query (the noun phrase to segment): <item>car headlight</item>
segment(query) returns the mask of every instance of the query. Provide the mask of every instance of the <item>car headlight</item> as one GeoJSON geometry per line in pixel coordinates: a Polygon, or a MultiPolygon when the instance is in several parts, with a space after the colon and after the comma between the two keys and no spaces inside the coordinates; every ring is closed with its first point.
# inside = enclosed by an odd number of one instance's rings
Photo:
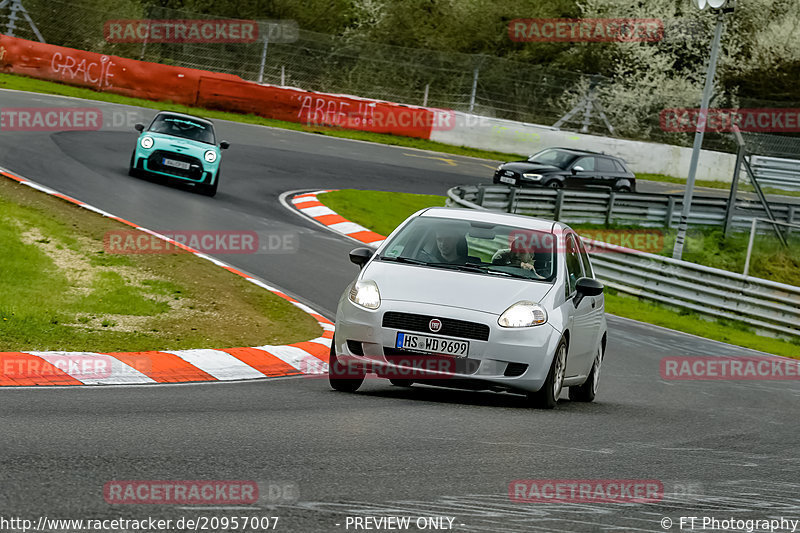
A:
{"type": "Polygon", "coordinates": [[[204,155],[204,157],[205,161],[209,163],[214,163],[215,162],[217,158],[217,154],[215,151],[211,150],[207,150],[204,155]]]}
{"type": "Polygon", "coordinates": [[[141,138],[140,143],[141,147],[145,149],[149,149],[153,147],[154,143],[154,141],[152,137],[148,136],[145,136],[141,138]]]}
{"type": "Polygon", "coordinates": [[[498,324],[503,327],[514,328],[529,327],[544,324],[547,320],[547,312],[539,305],[529,301],[521,301],[514,304],[504,311],[498,320],[498,324]]]}
{"type": "Polygon", "coordinates": [[[496,171],[498,171],[502,170],[505,163],[501,163],[496,169],[496,171]]]}
{"type": "Polygon", "coordinates": [[[377,285],[374,281],[368,280],[364,281],[357,281],[352,287],[349,294],[350,301],[362,307],[369,309],[377,309],[380,305],[381,301],[377,285]]]}
{"type": "Polygon", "coordinates": [[[522,177],[529,180],[536,181],[541,180],[542,176],[541,174],[529,173],[524,173],[522,177]]]}

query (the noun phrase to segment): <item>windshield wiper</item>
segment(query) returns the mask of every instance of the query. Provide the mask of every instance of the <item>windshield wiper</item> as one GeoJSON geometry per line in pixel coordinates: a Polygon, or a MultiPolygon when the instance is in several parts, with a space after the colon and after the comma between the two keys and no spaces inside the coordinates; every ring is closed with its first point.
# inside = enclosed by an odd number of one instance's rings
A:
{"type": "Polygon", "coordinates": [[[413,259],[415,258],[403,257],[379,256],[379,260],[419,265],[423,265],[428,266],[432,264],[421,260],[413,259]]]}

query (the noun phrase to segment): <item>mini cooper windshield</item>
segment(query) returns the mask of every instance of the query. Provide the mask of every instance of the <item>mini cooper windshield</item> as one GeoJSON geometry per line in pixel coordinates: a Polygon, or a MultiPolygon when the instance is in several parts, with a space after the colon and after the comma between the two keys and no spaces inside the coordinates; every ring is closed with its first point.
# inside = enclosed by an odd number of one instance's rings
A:
{"type": "Polygon", "coordinates": [[[189,118],[170,115],[161,114],[155,117],[148,131],[156,133],[160,133],[210,144],[215,144],[215,138],[213,130],[213,126],[209,123],[193,120],[189,118]]]}
{"type": "Polygon", "coordinates": [[[528,279],[534,281],[552,282],[555,278],[556,264],[554,257],[556,238],[553,233],[482,222],[455,221],[451,219],[420,216],[411,221],[392,237],[378,258],[378,260],[412,264],[429,267],[451,269],[490,275],[528,279]]]}

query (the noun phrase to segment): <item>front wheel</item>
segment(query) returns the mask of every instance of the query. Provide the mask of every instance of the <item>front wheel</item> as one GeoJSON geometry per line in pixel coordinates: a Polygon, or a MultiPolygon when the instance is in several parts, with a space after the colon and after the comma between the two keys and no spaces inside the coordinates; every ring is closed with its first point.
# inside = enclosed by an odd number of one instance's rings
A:
{"type": "Polygon", "coordinates": [[[389,380],[392,385],[400,387],[410,387],[414,384],[413,380],[407,379],[398,379],[390,378],[389,380]]]}
{"type": "Polygon", "coordinates": [[[140,171],[135,166],[135,154],[136,152],[134,151],[131,156],[131,159],[129,164],[129,168],[128,175],[132,177],[139,177],[140,175],[140,171]]]}
{"type": "Polygon", "coordinates": [[[330,348],[329,369],[329,382],[331,387],[335,390],[343,392],[355,392],[362,384],[365,378],[365,373],[362,371],[358,371],[347,365],[342,364],[338,359],[335,352],[335,344],[333,341],[330,348]]]}
{"type": "Polygon", "coordinates": [[[598,349],[589,375],[584,383],[579,386],[574,386],[569,388],[569,396],[571,401],[587,402],[591,402],[595,399],[599,384],[602,363],[604,354],[602,344],[598,349]]]}
{"type": "Polygon", "coordinates": [[[630,187],[624,186],[617,189],[616,188],[616,192],[625,193],[630,193],[631,191],[630,187]]]}
{"type": "Polygon", "coordinates": [[[528,393],[527,397],[531,405],[538,408],[547,409],[552,409],[556,406],[563,386],[563,382],[565,374],[567,351],[567,346],[566,341],[562,338],[559,343],[554,356],[551,366],[544,384],[540,390],[534,393],[528,393]]]}
{"type": "Polygon", "coordinates": [[[216,195],[221,174],[221,168],[217,173],[216,178],[213,185],[202,184],[197,186],[200,193],[206,196],[213,197],[216,195]]]}
{"type": "Polygon", "coordinates": [[[565,186],[562,182],[555,180],[548,182],[545,186],[552,189],[561,189],[565,186]]]}

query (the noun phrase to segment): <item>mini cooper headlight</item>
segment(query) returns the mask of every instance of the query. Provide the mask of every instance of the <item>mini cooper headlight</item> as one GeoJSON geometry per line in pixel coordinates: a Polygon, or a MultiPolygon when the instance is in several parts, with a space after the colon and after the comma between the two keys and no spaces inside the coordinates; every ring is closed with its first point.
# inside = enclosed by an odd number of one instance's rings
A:
{"type": "Polygon", "coordinates": [[[217,158],[217,154],[215,151],[211,150],[207,150],[204,155],[204,158],[206,162],[211,163],[215,162],[217,158]]]}
{"type": "Polygon", "coordinates": [[[531,173],[524,173],[523,176],[524,178],[529,180],[536,181],[541,180],[542,176],[541,174],[531,173]]]}
{"type": "Polygon", "coordinates": [[[358,281],[352,286],[349,295],[349,300],[359,306],[369,309],[377,309],[380,305],[381,301],[377,285],[374,281],[368,280],[358,281]]]}
{"type": "Polygon", "coordinates": [[[154,141],[152,137],[148,136],[145,136],[141,138],[140,143],[141,147],[145,149],[149,149],[153,147],[154,143],[154,141]]]}
{"type": "Polygon", "coordinates": [[[498,320],[498,324],[503,327],[514,328],[529,327],[544,324],[547,320],[547,312],[539,305],[529,301],[521,301],[514,304],[504,311],[498,320]]]}

